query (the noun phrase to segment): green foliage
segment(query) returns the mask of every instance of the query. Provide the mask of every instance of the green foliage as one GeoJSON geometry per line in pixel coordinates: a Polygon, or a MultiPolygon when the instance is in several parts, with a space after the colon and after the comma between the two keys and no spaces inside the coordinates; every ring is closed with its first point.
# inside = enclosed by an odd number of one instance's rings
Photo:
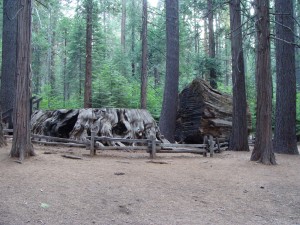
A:
{"type": "MultiPolygon", "coordinates": [[[[82,108],[83,102],[85,68],[86,14],[84,5],[86,0],[70,0],[66,1],[48,0],[48,9],[34,1],[32,27],[32,86],[33,94],[43,97],[41,108],[82,108]],[[49,58],[52,48],[55,52],[54,60],[55,84],[51,86],[49,76],[51,67],[49,58]],[[54,33],[56,41],[50,43],[54,33]],[[50,21],[50,12],[54,17],[50,21]],[[68,7],[72,6],[75,11],[68,7]]],[[[93,78],[93,107],[117,107],[140,108],[140,84],[141,42],[140,35],[141,29],[142,1],[126,0],[126,36],[125,51],[122,49],[120,39],[122,5],[120,0],[115,1],[111,0],[99,1],[93,0],[93,56],[92,70],[93,78]],[[134,64],[134,76],[132,69],[134,64]]],[[[186,0],[180,2],[179,22],[180,30],[180,71],[179,90],[183,90],[196,76],[207,80],[209,69],[214,68],[218,77],[218,87],[220,91],[231,94],[231,64],[229,32],[229,12],[227,3],[222,5],[222,1],[214,1],[216,52],[216,58],[212,59],[208,57],[206,44],[204,40],[205,28],[203,19],[207,13],[207,0],[186,0]]],[[[166,53],[165,13],[164,1],[160,1],[158,8],[148,6],[148,109],[156,119],[160,116],[164,84],[166,53]]],[[[246,85],[247,99],[252,118],[252,123],[255,127],[256,111],[255,62],[255,42],[253,21],[250,17],[249,10],[252,6],[246,1],[243,5],[243,28],[245,32],[244,43],[244,51],[246,66],[246,85]]],[[[297,119],[300,120],[299,92],[297,98],[297,119]]],[[[272,61],[272,73],[275,73],[273,56],[272,61]]]]}
{"type": "Polygon", "coordinates": [[[104,64],[100,73],[98,76],[94,77],[93,88],[94,91],[93,102],[94,107],[120,107],[120,108],[129,106],[131,102],[131,98],[133,93],[132,86],[125,77],[120,74],[112,64],[104,64]]]}

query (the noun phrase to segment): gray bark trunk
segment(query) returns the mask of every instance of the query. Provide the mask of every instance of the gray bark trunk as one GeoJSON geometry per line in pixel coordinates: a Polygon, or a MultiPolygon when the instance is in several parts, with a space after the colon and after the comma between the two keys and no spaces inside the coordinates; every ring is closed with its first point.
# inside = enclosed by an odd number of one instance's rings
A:
{"type": "Polygon", "coordinates": [[[84,98],[84,108],[88,108],[92,107],[92,20],[93,6],[93,2],[94,1],[90,0],[86,2],[86,70],[85,79],[84,98]]]}
{"type": "Polygon", "coordinates": [[[141,107],[142,109],[146,109],[147,107],[147,85],[148,81],[147,74],[147,65],[148,55],[147,36],[147,17],[148,19],[147,12],[147,0],[143,0],[143,14],[142,18],[143,22],[142,27],[142,60],[141,79],[141,107]]]}
{"type": "Polygon", "coordinates": [[[31,56],[31,4],[32,4],[31,0],[18,0],[17,4],[19,9],[21,9],[18,14],[17,45],[17,59],[16,82],[16,97],[14,111],[14,117],[13,121],[14,125],[14,134],[13,139],[12,148],[10,153],[11,157],[19,157],[20,161],[21,161],[26,157],[34,155],[33,147],[31,143],[31,139],[30,120],[30,105],[29,103],[31,94],[30,91],[30,78],[31,72],[30,68],[31,56]]]}
{"type": "MultiPolygon", "coordinates": [[[[13,109],[14,105],[15,98],[16,92],[15,84],[16,78],[16,52],[17,44],[16,46],[17,30],[17,17],[16,17],[18,10],[18,6],[15,1],[8,0],[4,0],[3,3],[4,7],[3,10],[3,23],[2,46],[2,57],[1,80],[1,87],[0,92],[2,112],[4,113],[11,109],[13,109]]],[[[12,128],[12,120],[11,116],[6,118],[2,118],[8,123],[10,128],[12,128]]]]}
{"type": "Polygon", "coordinates": [[[256,24],[257,40],[256,76],[257,94],[257,103],[256,132],[256,136],[254,149],[251,156],[251,161],[256,161],[260,162],[264,164],[276,164],[275,157],[273,152],[272,139],[272,83],[270,59],[270,36],[269,13],[269,0],[255,0],[256,12],[256,16],[257,20],[256,24]]]}
{"type": "Polygon", "coordinates": [[[232,131],[229,148],[236,151],[249,151],[248,140],[247,117],[246,118],[247,112],[246,94],[245,85],[245,77],[243,48],[242,37],[241,15],[240,0],[231,0],[230,5],[230,15],[231,37],[231,43],[232,65],[232,74],[233,96],[233,110],[232,131]]]}
{"type": "Polygon", "coordinates": [[[276,111],[275,116],[274,145],[274,152],[289,154],[299,154],[297,146],[296,133],[296,85],[295,62],[295,47],[293,44],[289,44],[285,42],[294,43],[294,30],[293,7],[293,0],[275,0],[276,38],[280,39],[275,41],[276,51],[276,111]]]}
{"type": "Polygon", "coordinates": [[[164,93],[162,109],[159,124],[162,133],[169,141],[174,142],[174,136],[176,124],[176,116],[178,96],[179,70],[179,23],[178,0],[166,0],[166,28],[167,50],[166,69],[166,73],[164,93]]]}

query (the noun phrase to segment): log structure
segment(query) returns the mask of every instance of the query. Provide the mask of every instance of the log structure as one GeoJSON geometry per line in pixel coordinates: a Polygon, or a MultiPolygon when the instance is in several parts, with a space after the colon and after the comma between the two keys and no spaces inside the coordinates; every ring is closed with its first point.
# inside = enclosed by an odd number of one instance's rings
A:
{"type": "MultiPolygon", "coordinates": [[[[33,113],[31,120],[32,134],[44,135],[62,138],[68,138],[84,142],[88,141],[87,138],[93,130],[97,136],[131,139],[147,139],[153,136],[158,140],[166,142],[160,134],[159,129],[156,122],[148,111],[139,109],[104,108],[89,108],[85,109],[64,109],[49,111],[38,110],[33,113]]],[[[116,146],[114,145],[124,146],[121,142],[104,141],[99,144],[116,146]]]]}
{"type": "MultiPolygon", "coordinates": [[[[215,137],[229,139],[232,127],[232,98],[230,95],[224,94],[213,88],[205,81],[199,78],[197,78],[180,93],[179,98],[176,126],[175,139],[181,143],[203,143],[204,136],[211,135],[215,137]]],[[[247,111],[249,132],[251,128],[251,116],[248,109],[247,111]]]]}

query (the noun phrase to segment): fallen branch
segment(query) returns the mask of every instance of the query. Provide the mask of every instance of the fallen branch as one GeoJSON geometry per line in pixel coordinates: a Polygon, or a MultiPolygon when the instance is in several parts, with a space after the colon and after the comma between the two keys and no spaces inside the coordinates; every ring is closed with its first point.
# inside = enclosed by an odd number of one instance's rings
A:
{"type": "Polygon", "coordinates": [[[62,155],[62,157],[73,159],[81,160],[82,158],[82,157],[70,155],[62,155]]]}

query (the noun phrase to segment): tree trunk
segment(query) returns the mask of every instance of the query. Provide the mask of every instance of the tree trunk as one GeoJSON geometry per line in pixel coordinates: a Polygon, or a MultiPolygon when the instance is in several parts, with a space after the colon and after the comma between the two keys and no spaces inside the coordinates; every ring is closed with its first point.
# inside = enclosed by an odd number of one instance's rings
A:
{"type": "Polygon", "coordinates": [[[32,74],[33,82],[32,80],[33,86],[33,94],[38,95],[41,93],[41,85],[42,87],[41,78],[41,69],[43,64],[42,61],[42,56],[40,47],[38,45],[35,49],[34,45],[32,48],[33,54],[32,54],[34,59],[31,60],[35,62],[32,62],[32,74]]]}
{"type": "Polygon", "coordinates": [[[85,80],[84,99],[84,108],[91,108],[92,106],[92,20],[93,6],[93,2],[92,0],[88,0],[86,4],[86,54],[86,71],[85,80]]]}
{"type": "Polygon", "coordinates": [[[200,41],[199,35],[200,37],[199,32],[199,25],[197,19],[199,18],[197,17],[199,13],[197,9],[198,8],[197,5],[197,1],[195,0],[193,2],[193,11],[194,27],[194,33],[195,31],[194,38],[194,43],[195,53],[198,54],[199,54],[199,39],[200,41]]]}
{"type": "MultiPolygon", "coordinates": [[[[132,12],[131,16],[132,14],[131,21],[132,19],[131,26],[131,55],[132,53],[131,58],[131,64],[132,76],[135,76],[135,22],[133,22],[134,20],[134,15],[132,12]]],[[[136,8],[135,7],[135,0],[132,0],[132,9],[136,8]]]]}
{"type": "MultiPolygon", "coordinates": [[[[56,18],[53,18],[53,25],[50,27],[52,27],[51,48],[51,53],[50,70],[50,75],[49,79],[50,83],[50,105],[52,101],[53,101],[57,94],[56,87],[55,67],[56,66],[55,63],[56,49],[55,45],[56,39],[56,30],[55,32],[56,26],[56,18]]],[[[51,108],[51,105],[50,106],[51,108]]]]}
{"type": "Polygon", "coordinates": [[[225,66],[226,70],[224,71],[226,71],[225,78],[225,86],[229,87],[227,86],[229,86],[229,81],[230,71],[229,66],[230,68],[230,54],[228,49],[230,48],[228,46],[229,44],[227,39],[225,42],[225,56],[226,54],[225,66]]]}
{"type": "Polygon", "coordinates": [[[78,79],[78,89],[79,87],[78,92],[79,90],[78,100],[80,100],[82,95],[82,87],[83,73],[82,52],[81,47],[79,50],[79,64],[78,79]]]}
{"type": "Polygon", "coordinates": [[[126,23],[126,0],[122,0],[122,14],[121,29],[121,44],[123,52],[124,54],[125,52],[125,42],[126,38],[125,33],[126,29],[125,31],[126,23]]]}
{"type": "Polygon", "coordinates": [[[147,36],[147,17],[148,19],[147,12],[147,0],[143,0],[143,13],[142,20],[143,18],[142,31],[142,60],[141,79],[141,107],[142,109],[146,109],[147,107],[147,85],[148,81],[147,76],[147,65],[148,55],[147,36]]]}
{"type": "Polygon", "coordinates": [[[207,27],[208,27],[207,23],[207,19],[205,17],[204,19],[204,25],[203,29],[204,29],[203,39],[204,43],[203,41],[204,48],[206,55],[210,55],[209,54],[208,39],[207,41],[208,37],[207,27]]]}
{"type": "Polygon", "coordinates": [[[247,104],[246,99],[245,80],[244,61],[242,37],[241,15],[240,0],[231,0],[230,5],[230,16],[231,38],[232,69],[233,100],[233,110],[232,131],[229,148],[236,151],[249,151],[248,140],[247,117],[247,104]]]}
{"type": "Polygon", "coordinates": [[[158,87],[160,83],[160,73],[158,67],[159,66],[154,66],[154,87],[155,89],[158,88],[158,87]]]}
{"type": "Polygon", "coordinates": [[[218,57],[220,54],[220,13],[216,13],[215,16],[216,14],[215,21],[216,32],[215,39],[215,53],[218,57]]]}
{"type": "MultiPolygon", "coordinates": [[[[197,78],[180,93],[177,113],[175,137],[176,141],[184,143],[203,143],[203,139],[205,135],[212,135],[215,137],[229,139],[232,132],[232,119],[233,101],[231,96],[227,94],[224,94],[212,88],[209,83],[201,79],[197,78]]],[[[247,111],[246,125],[247,135],[251,128],[251,116],[248,109],[247,111]]]]}
{"type": "Polygon", "coordinates": [[[1,104],[0,107],[0,147],[6,146],[7,144],[6,140],[4,136],[3,130],[2,115],[1,104]]]}
{"type": "Polygon", "coordinates": [[[254,149],[251,156],[251,161],[258,161],[264,164],[276,164],[275,157],[273,152],[272,141],[272,79],[271,75],[270,54],[270,36],[269,13],[269,0],[255,0],[256,11],[256,15],[257,21],[256,20],[257,43],[256,74],[257,96],[257,103],[256,110],[257,108],[256,125],[256,136],[254,149]]]}
{"type": "Polygon", "coordinates": [[[48,42],[50,46],[48,52],[48,78],[50,86],[50,90],[48,98],[48,107],[51,108],[52,106],[51,102],[52,103],[57,93],[56,92],[56,87],[55,68],[55,62],[56,50],[55,46],[56,42],[56,30],[57,16],[55,11],[56,7],[51,8],[50,4],[49,6],[50,10],[49,20],[48,35],[48,42]]]}
{"type": "Polygon", "coordinates": [[[64,35],[64,50],[63,67],[63,74],[64,90],[63,94],[64,104],[64,108],[66,105],[66,101],[70,99],[68,99],[69,93],[69,80],[67,78],[67,47],[67,31],[65,28],[64,35]]]}
{"type": "MultiPolygon", "coordinates": [[[[214,22],[213,11],[213,7],[212,0],[207,0],[208,10],[208,21],[209,39],[209,56],[211,60],[214,60],[215,58],[215,44],[214,29],[214,25],[213,20],[214,22]]],[[[213,65],[210,69],[209,74],[210,80],[210,84],[213,88],[217,88],[217,81],[216,72],[214,67],[213,65]]]]}
{"type": "Polygon", "coordinates": [[[174,142],[174,137],[176,125],[176,116],[178,96],[179,70],[179,23],[178,0],[166,0],[165,4],[166,6],[166,36],[167,44],[166,49],[167,53],[166,66],[166,73],[164,93],[163,102],[159,124],[162,133],[169,141],[174,142]]]}
{"type": "Polygon", "coordinates": [[[276,49],[276,104],[275,125],[273,146],[275,151],[273,152],[289,154],[299,154],[297,146],[296,133],[296,85],[295,62],[295,47],[293,44],[289,44],[285,42],[294,43],[294,30],[293,7],[293,0],[275,0],[276,38],[278,38],[275,43],[276,49]]]}
{"type": "MultiPolygon", "coordinates": [[[[117,138],[134,139],[149,139],[153,134],[158,140],[162,140],[157,124],[148,111],[140,109],[126,109],[104,108],[88,109],[65,109],[50,111],[45,111],[39,110],[34,112],[31,121],[32,129],[32,133],[42,135],[64,138],[69,138],[81,141],[87,141],[87,137],[93,130],[97,136],[113,137],[117,138]]],[[[102,144],[115,145],[118,143],[108,142],[102,144]]]]}
{"type": "Polygon", "coordinates": [[[30,72],[31,52],[31,4],[32,4],[31,0],[18,0],[17,3],[18,7],[16,8],[21,9],[18,14],[17,25],[18,23],[17,36],[17,52],[16,89],[16,97],[14,111],[14,116],[13,120],[14,124],[14,134],[13,139],[12,148],[10,153],[11,157],[19,157],[20,161],[21,161],[26,157],[35,155],[31,141],[30,116],[30,80],[31,70],[30,72]]]}
{"type": "MultiPolygon", "coordinates": [[[[13,109],[14,105],[15,97],[16,93],[15,89],[16,73],[16,51],[17,45],[16,47],[17,29],[17,18],[14,16],[17,15],[18,9],[17,5],[15,1],[8,0],[4,0],[3,3],[4,7],[3,10],[3,23],[2,46],[2,57],[1,80],[1,88],[0,92],[2,112],[4,113],[11,109],[13,109]]],[[[12,128],[12,115],[8,115],[8,117],[3,119],[9,124],[9,128],[12,128]]]]}

